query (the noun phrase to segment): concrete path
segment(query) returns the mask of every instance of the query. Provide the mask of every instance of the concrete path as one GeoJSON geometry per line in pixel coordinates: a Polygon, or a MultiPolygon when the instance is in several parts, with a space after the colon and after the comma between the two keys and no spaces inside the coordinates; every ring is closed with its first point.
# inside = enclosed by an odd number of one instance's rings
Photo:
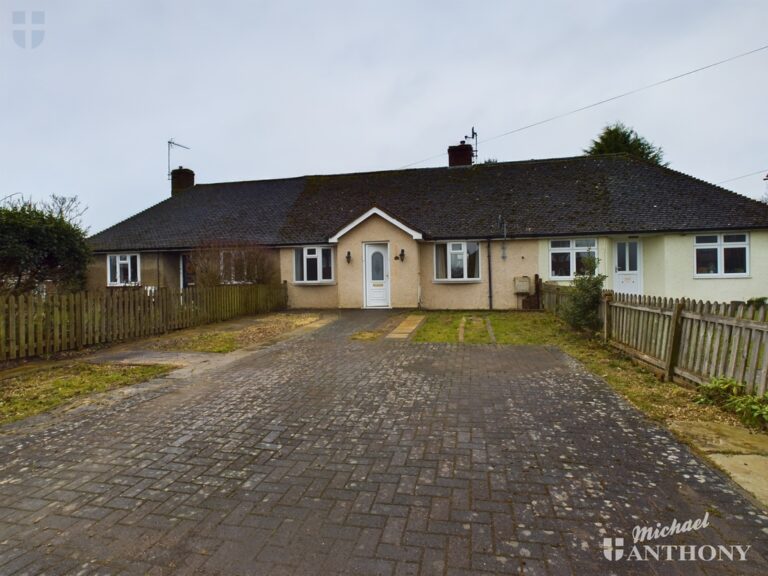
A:
{"type": "Polygon", "coordinates": [[[41,429],[0,436],[0,574],[551,574],[767,574],[768,520],[731,482],[707,466],[663,430],[648,422],[600,381],[557,350],[548,348],[420,344],[382,339],[375,342],[350,341],[349,335],[379,327],[388,313],[351,311],[320,330],[235,358],[183,378],[169,378],[146,384],[143,392],[53,422],[41,429]],[[662,560],[630,561],[633,527],[699,520],[707,515],[707,527],[647,543],[662,546],[662,560]],[[664,554],[680,555],[679,545],[697,546],[682,549],[682,555],[717,553],[721,560],[664,561],[664,554]],[[742,563],[721,558],[734,545],[750,546],[742,563]],[[609,561],[602,549],[606,538],[624,538],[623,547],[614,539],[609,561]]]}

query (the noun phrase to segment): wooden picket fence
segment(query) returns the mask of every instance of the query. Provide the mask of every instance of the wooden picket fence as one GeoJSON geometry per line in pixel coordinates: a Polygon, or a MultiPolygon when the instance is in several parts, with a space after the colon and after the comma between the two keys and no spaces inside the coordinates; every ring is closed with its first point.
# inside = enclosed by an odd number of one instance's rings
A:
{"type": "Polygon", "coordinates": [[[699,384],[708,381],[713,377],[727,377],[743,383],[747,393],[762,395],[768,390],[768,323],[766,319],[766,306],[753,307],[742,303],[715,303],[684,299],[676,299],[607,293],[603,305],[604,336],[612,345],[657,369],[669,380],[677,379],[699,384]]]}
{"type": "Polygon", "coordinates": [[[543,309],[558,314],[565,302],[569,300],[573,288],[569,286],[560,285],[548,282],[541,283],[541,305],[543,309]]]}
{"type": "Polygon", "coordinates": [[[287,299],[284,285],[227,285],[207,288],[190,287],[179,292],[163,288],[155,289],[133,288],[44,296],[29,294],[0,298],[0,362],[17,359],[48,355],[98,344],[103,344],[150,336],[208,323],[227,320],[238,316],[285,309],[287,299]]]}

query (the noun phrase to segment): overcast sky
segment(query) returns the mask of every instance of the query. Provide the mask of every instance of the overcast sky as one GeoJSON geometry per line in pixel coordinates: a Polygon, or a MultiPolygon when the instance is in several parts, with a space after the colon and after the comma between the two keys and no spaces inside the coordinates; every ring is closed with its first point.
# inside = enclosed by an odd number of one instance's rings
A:
{"type": "MultiPolygon", "coordinates": [[[[485,138],[768,44],[768,4],[765,0],[553,1],[321,1],[0,0],[0,198],[16,192],[37,199],[51,194],[78,195],[89,208],[84,221],[94,233],[169,196],[165,143],[171,137],[193,149],[173,151],[172,164],[192,167],[201,182],[290,177],[299,175],[393,169],[442,152],[475,127],[480,135],[480,160],[491,157],[503,161],[578,155],[607,123],[621,120],[664,149],[670,167],[714,183],[768,167],[768,49],[743,59],[541,126],[483,144],[485,138]],[[13,30],[42,29],[45,35],[39,47],[22,49],[14,43],[13,30]],[[13,11],[44,11],[45,24],[32,26],[13,23],[13,11]]],[[[764,173],[724,185],[755,199],[765,193],[764,173]]],[[[446,165],[443,156],[418,166],[446,165]]]]}

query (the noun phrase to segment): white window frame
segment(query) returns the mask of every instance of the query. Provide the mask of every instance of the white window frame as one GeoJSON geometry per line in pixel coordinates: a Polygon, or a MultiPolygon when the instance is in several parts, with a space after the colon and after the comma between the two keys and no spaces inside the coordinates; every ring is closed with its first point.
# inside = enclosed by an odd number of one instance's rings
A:
{"type": "Polygon", "coordinates": [[[482,281],[482,242],[475,240],[464,240],[460,241],[451,241],[435,242],[433,249],[433,283],[477,283],[482,281]],[[478,244],[478,278],[467,278],[467,271],[468,261],[467,244],[469,242],[478,244]],[[450,260],[451,253],[462,253],[464,257],[463,260],[463,278],[450,278],[451,271],[450,260]],[[437,262],[438,256],[437,247],[440,245],[446,245],[446,278],[437,278],[437,262]],[[462,244],[461,251],[456,251],[451,249],[453,244],[462,244]]]}
{"type": "Polygon", "coordinates": [[[141,253],[128,253],[120,254],[114,253],[112,254],[107,254],[106,261],[107,286],[110,287],[135,286],[141,285],[141,253]],[[119,268],[121,263],[127,262],[129,269],[128,277],[131,277],[131,258],[135,256],[136,258],[136,264],[137,268],[136,273],[137,282],[125,282],[113,281],[110,274],[111,270],[110,263],[110,258],[117,258],[117,272],[119,278],[119,268]]]}
{"type": "Polygon", "coordinates": [[[334,247],[325,245],[309,246],[297,247],[292,250],[292,258],[293,278],[294,284],[307,285],[333,284],[335,281],[335,252],[334,247]],[[322,250],[330,250],[331,275],[331,279],[322,279],[322,250]],[[313,258],[318,260],[318,280],[306,280],[307,276],[307,260],[313,258]],[[302,250],[302,256],[303,276],[304,280],[297,280],[296,273],[295,250],[302,250]],[[311,249],[315,249],[316,253],[312,256],[307,253],[311,249]]]}
{"type": "Polygon", "coordinates": [[[576,272],[576,254],[585,252],[591,253],[597,258],[598,242],[597,238],[552,238],[547,241],[549,249],[548,254],[549,279],[554,280],[569,281],[574,279],[576,272]],[[556,253],[565,253],[570,254],[570,274],[567,276],[555,276],[552,264],[552,254],[556,253]],[[575,246],[578,241],[591,241],[595,245],[591,247],[575,246]],[[564,242],[569,241],[569,247],[553,247],[551,242],[564,242]]]}
{"type": "Polygon", "coordinates": [[[748,233],[735,231],[731,231],[722,233],[703,233],[694,235],[693,240],[694,247],[693,252],[693,266],[694,278],[699,279],[726,278],[746,278],[750,277],[750,237],[748,233]],[[746,269],[744,273],[725,273],[725,257],[724,252],[726,248],[744,248],[746,269]],[[697,253],[699,249],[712,249],[717,248],[717,253],[718,273],[699,273],[697,270],[697,253]],[[731,235],[743,235],[746,239],[742,242],[725,242],[724,237],[731,235]],[[717,236],[717,241],[713,243],[697,243],[697,238],[706,236],[717,236]]]}

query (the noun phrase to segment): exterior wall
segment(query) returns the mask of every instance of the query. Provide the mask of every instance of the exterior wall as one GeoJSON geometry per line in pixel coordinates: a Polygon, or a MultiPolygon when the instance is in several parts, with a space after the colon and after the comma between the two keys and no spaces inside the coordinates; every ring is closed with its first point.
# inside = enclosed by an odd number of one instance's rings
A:
{"type": "Polygon", "coordinates": [[[380,242],[389,244],[390,300],[392,308],[417,308],[419,301],[420,268],[419,264],[420,256],[419,245],[411,236],[379,216],[373,215],[340,238],[337,247],[337,280],[339,288],[339,308],[362,308],[364,304],[364,243],[380,242]],[[394,259],[402,249],[406,252],[404,261],[394,259]],[[346,255],[349,250],[352,260],[347,264],[346,255]]]}
{"type": "MultiPolygon", "coordinates": [[[[434,243],[424,243],[420,245],[422,289],[421,306],[426,309],[489,309],[488,258],[488,242],[482,241],[480,251],[480,282],[440,282],[434,280],[434,243]]],[[[522,297],[515,294],[513,278],[521,276],[530,276],[531,290],[533,290],[534,276],[537,272],[539,244],[536,240],[491,241],[491,254],[493,297],[493,309],[520,309],[522,297]]]]}
{"type": "MultiPolygon", "coordinates": [[[[179,255],[175,252],[140,252],[140,285],[147,286],[165,287],[175,289],[179,289],[179,255]]],[[[87,290],[101,290],[107,288],[107,254],[94,254],[93,259],[88,268],[87,290]]]]}
{"type": "MultiPolygon", "coordinates": [[[[280,275],[281,281],[287,282],[288,308],[338,308],[338,287],[336,282],[330,284],[310,285],[295,284],[293,271],[294,257],[293,248],[282,248],[280,252],[280,275]]],[[[338,276],[338,252],[334,250],[334,266],[338,276]]]]}
{"type": "Polygon", "coordinates": [[[667,266],[665,263],[665,236],[662,235],[642,238],[642,261],[643,283],[643,294],[658,296],[667,296],[666,291],[666,284],[667,266]]]}
{"type": "MultiPolygon", "coordinates": [[[[664,274],[660,279],[646,285],[645,290],[647,294],[671,297],[684,297],[703,300],[727,302],[733,300],[743,301],[753,297],[768,296],[768,231],[754,231],[749,233],[749,277],[741,278],[694,278],[694,242],[695,234],[675,235],[667,235],[663,237],[664,250],[663,254],[664,274]]],[[[645,265],[646,269],[659,265],[659,261],[649,262],[646,257],[645,265]]]]}

